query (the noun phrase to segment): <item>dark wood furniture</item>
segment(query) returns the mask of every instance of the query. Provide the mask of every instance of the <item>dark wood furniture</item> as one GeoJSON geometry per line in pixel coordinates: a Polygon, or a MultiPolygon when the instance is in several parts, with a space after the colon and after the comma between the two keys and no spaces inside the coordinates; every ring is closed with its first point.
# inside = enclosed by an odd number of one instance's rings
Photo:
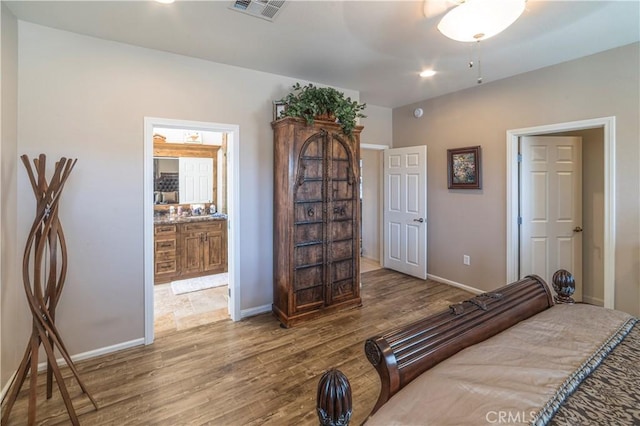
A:
{"type": "Polygon", "coordinates": [[[177,224],[162,224],[154,226],[154,282],[157,284],[165,282],[169,282],[178,275],[178,258],[177,253],[178,239],[177,224]]]}
{"type": "MultiPolygon", "coordinates": [[[[467,347],[487,339],[528,318],[554,305],[554,299],[548,287],[540,277],[532,275],[491,292],[482,294],[466,301],[453,305],[447,310],[366,340],[364,349],[367,358],[375,368],[380,378],[381,390],[377,401],[370,415],[372,415],[396,393],[421,374],[440,362],[467,347]]],[[[351,417],[351,406],[343,405],[337,400],[338,396],[351,391],[345,377],[345,381],[333,381],[334,389],[326,389],[327,385],[326,381],[319,384],[317,403],[317,411],[322,424],[338,426],[347,424],[343,422],[322,422],[327,417],[319,415],[326,405],[333,407],[333,418],[342,419],[351,417]],[[327,395],[334,395],[334,401],[327,402],[327,395]],[[344,413],[337,412],[335,407],[343,407],[344,413]],[[321,398],[320,389],[321,385],[323,389],[321,398]]],[[[571,296],[574,290],[572,276],[566,271],[558,271],[554,276],[554,288],[561,291],[557,303],[573,303],[571,296]]]]}
{"type": "Polygon", "coordinates": [[[154,225],[154,284],[166,283],[178,279],[183,279],[226,272],[228,268],[227,255],[227,220],[218,220],[196,219],[192,221],[182,219],[175,223],[160,223],[154,225]]]}
{"type": "Polygon", "coordinates": [[[180,276],[185,277],[205,275],[226,272],[227,266],[226,221],[210,221],[206,222],[186,223],[179,225],[181,230],[180,244],[182,261],[181,266],[180,276]]]}
{"type": "Polygon", "coordinates": [[[360,203],[359,198],[359,136],[363,126],[356,127],[351,137],[343,134],[340,126],[334,122],[318,120],[311,126],[301,119],[288,117],[273,122],[274,140],[274,292],[273,313],[285,327],[332,310],[361,305],[359,278],[360,203]]]}

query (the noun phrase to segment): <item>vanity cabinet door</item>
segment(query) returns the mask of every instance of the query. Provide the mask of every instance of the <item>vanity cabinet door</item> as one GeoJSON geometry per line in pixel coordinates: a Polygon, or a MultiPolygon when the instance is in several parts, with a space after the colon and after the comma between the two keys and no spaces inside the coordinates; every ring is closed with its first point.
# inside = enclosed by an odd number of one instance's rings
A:
{"type": "Polygon", "coordinates": [[[204,270],[203,252],[204,236],[204,232],[186,232],[182,234],[181,242],[182,258],[181,273],[182,275],[200,272],[204,270]]]}
{"type": "Polygon", "coordinates": [[[213,227],[214,228],[206,232],[204,236],[203,257],[203,267],[204,271],[215,273],[227,272],[227,262],[226,233],[226,229],[222,228],[223,222],[213,227]]]}
{"type": "Polygon", "coordinates": [[[227,254],[226,221],[217,220],[194,223],[186,223],[181,225],[181,276],[198,276],[226,272],[227,270],[227,254]]]}

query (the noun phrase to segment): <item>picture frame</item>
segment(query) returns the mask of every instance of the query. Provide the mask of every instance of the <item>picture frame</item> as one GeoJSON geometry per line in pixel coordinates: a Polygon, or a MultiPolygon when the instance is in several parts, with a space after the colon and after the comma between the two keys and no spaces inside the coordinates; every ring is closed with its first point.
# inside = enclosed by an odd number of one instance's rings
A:
{"type": "Polygon", "coordinates": [[[448,189],[481,189],[482,168],[481,159],[481,146],[474,146],[447,150],[448,189]]]}
{"type": "Polygon", "coordinates": [[[273,101],[273,121],[278,120],[276,119],[282,118],[281,114],[282,115],[286,109],[286,103],[282,101],[273,101]]]}
{"type": "Polygon", "coordinates": [[[183,134],[183,142],[186,143],[197,144],[201,144],[203,143],[202,136],[202,132],[196,131],[184,131],[183,134]]]}

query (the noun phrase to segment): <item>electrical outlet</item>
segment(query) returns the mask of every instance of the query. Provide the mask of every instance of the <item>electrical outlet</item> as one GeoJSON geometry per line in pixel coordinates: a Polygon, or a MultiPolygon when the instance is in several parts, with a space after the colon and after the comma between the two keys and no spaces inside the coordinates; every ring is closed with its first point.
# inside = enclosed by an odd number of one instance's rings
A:
{"type": "Polygon", "coordinates": [[[470,265],[470,256],[468,255],[463,255],[463,261],[464,265],[470,265]]]}

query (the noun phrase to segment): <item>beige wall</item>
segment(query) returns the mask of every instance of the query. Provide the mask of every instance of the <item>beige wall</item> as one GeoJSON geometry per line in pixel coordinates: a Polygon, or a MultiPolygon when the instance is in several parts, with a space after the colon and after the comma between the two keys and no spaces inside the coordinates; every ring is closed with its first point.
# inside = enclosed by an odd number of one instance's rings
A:
{"type": "Polygon", "coordinates": [[[364,128],[361,134],[361,144],[371,144],[392,146],[392,109],[373,105],[367,104],[364,114],[368,117],[360,119],[360,124],[364,126],[364,128]]]}
{"type": "Polygon", "coordinates": [[[380,233],[382,216],[382,190],[381,185],[382,163],[382,150],[361,149],[361,157],[363,166],[362,173],[363,190],[362,201],[362,256],[376,261],[380,261],[380,251],[381,237],[380,233]]]}
{"type": "MultiPolygon", "coordinates": [[[[0,379],[0,387],[4,387],[22,357],[30,330],[30,316],[22,288],[22,282],[18,267],[18,257],[24,249],[17,242],[17,211],[16,207],[17,187],[17,114],[18,102],[17,95],[18,39],[18,28],[16,19],[3,2],[1,8],[1,85],[0,89],[1,97],[0,188],[0,314],[1,318],[0,379]]],[[[31,195],[30,189],[26,195],[31,195]]]]}
{"type": "MultiPolygon", "coordinates": [[[[380,257],[382,206],[381,178],[382,172],[382,151],[370,149],[361,149],[361,156],[364,168],[363,173],[362,229],[362,253],[365,257],[379,261],[380,257]]],[[[360,120],[360,124],[364,126],[361,136],[361,144],[392,146],[392,109],[368,104],[364,112],[367,117],[360,120]]]]}
{"type": "MultiPolygon", "coordinates": [[[[284,96],[297,80],[289,78],[116,43],[56,30],[19,21],[19,75],[18,149],[31,157],[45,152],[51,161],[64,155],[79,160],[65,187],[60,203],[60,219],[66,235],[69,252],[68,278],[59,306],[58,325],[71,355],[143,338],[143,120],[145,116],[232,124],[239,124],[240,192],[240,267],[241,306],[243,310],[270,305],[272,301],[272,232],[273,168],[272,101],[284,96]]],[[[26,239],[34,208],[33,195],[24,171],[18,167],[18,206],[17,241],[26,239]]],[[[17,364],[9,361],[2,371],[3,380],[16,369],[17,364]]],[[[28,336],[21,333],[15,336],[21,346],[28,336]]],[[[343,89],[353,99],[359,99],[358,92],[343,89]]],[[[3,335],[3,347],[15,338],[3,335]]],[[[15,170],[15,159],[8,164],[15,170]]]]}
{"type": "Polygon", "coordinates": [[[483,290],[490,290],[506,282],[506,130],[515,129],[601,117],[616,116],[616,155],[615,159],[616,205],[616,261],[615,266],[616,288],[615,307],[636,315],[640,314],[640,198],[639,145],[640,87],[640,44],[636,43],[605,52],[495,82],[488,82],[470,89],[395,109],[393,113],[393,134],[394,148],[426,143],[429,148],[428,171],[429,241],[429,273],[483,290]],[[447,148],[481,145],[483,157],[483,190],[447,190],[446,157],[447,148]],[[418,106],[425,110],[422,119],[413,118],[413,110],[418,106]],[[464,266],[462,262],[463,253],[471,256],[471,266],[464,266]]]}

